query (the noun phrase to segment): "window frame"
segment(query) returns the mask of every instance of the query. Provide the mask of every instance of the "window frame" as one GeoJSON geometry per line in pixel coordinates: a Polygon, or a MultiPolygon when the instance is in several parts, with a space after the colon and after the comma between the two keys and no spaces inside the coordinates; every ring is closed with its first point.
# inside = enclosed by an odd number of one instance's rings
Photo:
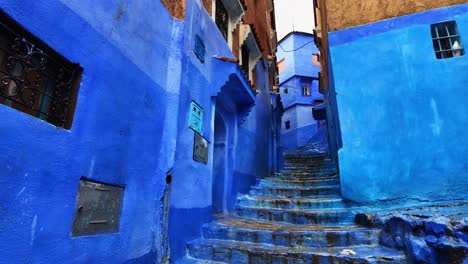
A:
{"type": "Polygon", "coordinates": [[[455,20],[451,20],[435,23],[430,25],[432,39],[435,55],[437,59],[445,59],[454,57],[463,56],[465,53],[462,40],[458,28],[458,26],[455,20]],[[457,42],[460,47],[458,48],[454,48],[457,42]]]}
{"type": "Polygon", "coordinates": [[[7,14],[0,10],[0,37],[4,43],[0,47],[0,104],[7,106],[47,122],[57,127],[71,130],[75,112],[83,69],[80,65],[71,62],[58,52],[27,30],[7,14]],[[14,84],[14,92],[10,91],[13,86],[14,84]],[[10,67],[13,62],[15,67],[10,67]]]}

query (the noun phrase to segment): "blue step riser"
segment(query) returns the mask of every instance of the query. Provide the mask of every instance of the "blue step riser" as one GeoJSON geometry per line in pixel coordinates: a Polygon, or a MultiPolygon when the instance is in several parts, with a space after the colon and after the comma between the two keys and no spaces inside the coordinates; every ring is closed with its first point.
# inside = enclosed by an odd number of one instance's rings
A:
{"type": "Polygon", "coordinates": [[[219,226],[205,226],[203,229],[204,238],[213,239],[231,240],[255,243],[262,243],[274,245],[285,246],[326,247],[335,247],[365,245],[378,245],[378,232],[373,230],[334,231],[324,231],[290,232],[255,231],[244,229],[236,229],[234,230],[227,227],[219,226]]]}
{"type": "Polygon", "coordinates": [[[338,188],[309,189],[302,190],[298,189],[291,189],[269,188],[262,188],[260,189],[252,189],[250,194],[254,195],[269,196],[273,196],[289,198],[312,197],[323,196],[340,195],[340,189],[338,188]]]}
{"type": "Polygon", "coordinates": [[[240,249],[220,246],[204,245],[189,245],[188,249],[191,256],[201,259],[220,261],[228,263],[271,264],[307,264],[311,263],[330,264],[369,263],[402,263],[401,260],[393,261],[380,261],[360,259],[354,259],[352,260],[348,257],[344,255],[334,256],[314,254],[313,252],[307,253],[280,253],[274,252],[267,254],[264,252],[256,252],[247,248],[242,248],[240,249]]]}
{"type": "Polygon", "coordinates": [[[345,225],[352,225],[354,221],[354,214],[347,212],[328,212],[324,213],[318,212],[306,212],[302,211],[292,212],[270,211],[266,210],[258,210],[251,208],[240,207],[236,210],[238,216],[247,218],[252,219],[256,219],[279,222],[295,224],[311,224],[334,225],[340,224],[345,225]]]}
{"type": "Polygon", "coordinates": [[[250,207],[258,207],[280,209],[295,209],[297,210],[304,209],[308,210],[313,209],[318,209],[339,208],[344,208],[342,201],[315,202],[307,201],[303,202],[299,201],[277,200],[261,200],[243,199],[239,199],[237,203],[241,206],[250,207]]]}
{"type": "Polygon", "coordinates": [[[277,187],[282,186],[288,186],[309,187],[323,187],[337,185],[340,183],[338,178],[332,178],[334,179],[329,179],[310,181],[277,181],[265,180],[261,180],[257,186],[262,187],[266,187],[273,186],[277,187]]]}

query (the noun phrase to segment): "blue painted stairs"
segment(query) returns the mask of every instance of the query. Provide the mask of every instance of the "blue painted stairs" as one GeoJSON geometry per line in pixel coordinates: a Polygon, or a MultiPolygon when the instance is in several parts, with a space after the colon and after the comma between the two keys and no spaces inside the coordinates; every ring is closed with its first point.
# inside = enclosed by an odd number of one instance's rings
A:
{"type": "Polygon", "coordinates": [[[187,247],[187,257],[178,263],[348,263],[405,263],[405,256],[400,252],[378,245],[379,230],[360,227],[354,224],[355,213],[352,206],[341,199],[340,192],[340,184],[336,169],[336,165],[326,154],[307,154],[295,153],[285,155],[285,165],[282,172],[272,177],[259,180],[247,195],[239,196],[235,215],[204,225],[202,238],[190,242],[187,247]]]}

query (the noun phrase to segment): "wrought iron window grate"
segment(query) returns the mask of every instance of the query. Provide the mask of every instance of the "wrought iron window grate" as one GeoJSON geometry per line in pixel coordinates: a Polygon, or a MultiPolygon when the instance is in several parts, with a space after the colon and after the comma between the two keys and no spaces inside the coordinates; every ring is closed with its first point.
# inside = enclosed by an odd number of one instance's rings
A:
{"type": "Polygon", "coordinates": [[[461,38],[458,29],[457,25],[455,21],[449,21],[445,22],[437,23],[431,25],[431,31],[435,53],[437,59],[442,59],[460,56],[464,55],[464,50],[461,38]]]}
{"type": "Polygon", "coordinates": [[[0,103],[46,121],[58,127],[70,129],[72,122],[82,68],[72,63],[53,50],[40,40],[28,32],[7,15],[0,10],[0,103]]]}

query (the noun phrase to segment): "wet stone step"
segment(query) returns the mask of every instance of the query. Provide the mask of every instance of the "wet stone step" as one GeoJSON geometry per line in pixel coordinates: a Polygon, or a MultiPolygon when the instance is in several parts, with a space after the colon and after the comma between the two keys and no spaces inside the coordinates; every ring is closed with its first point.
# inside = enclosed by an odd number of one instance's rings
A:
{"type": "Polygon", "coordinates": [[[369,229],[352,226],[346,227],[331,227],[315,225],[306,225],[298,226],[264,222],[242,219],[231,218],[222,220],[217,222],[204,225],[203,230],[204,238],[213,239],[231,240],[258,243],[292,247],[292,246],[319,247],[335,247],[346,246],[369,245],[378,245],[378,239],[379,231],[375,229],[369,229]]]}
{"type": "Polygon", "coordinates": [[[327,198],[280,198],[273,196],[255,196],[245,195],[239,197],[237,201],[240,206],[251,207],[276,208],[274,209],[293,209],[297,210],[304,209],[324,209],[333,208],[338,209],[346,207],[342,200],[339,196],[327,198]]]}
{"type": "Polygon", "coordinates": [[[199,239],[189,243],[188,247],[188,251],[191,256],[201,259],[206,259],[231,263],[253,263],[257,264],[266,263],[278,264],[291,263],[322,263],[320,264],[343,263],[405,263],[405,257],[399,252],[387,248],[376,246],[367,246],[320,248],[298,247],[293,248],[289,247],[234,241],[210,239],[199,239]],[[342,253],[344,249],[352,250],[356,255],[352,255],[342,253]]]}
{"type": "Polygon", "coordinates": [[[245,218],[279,222],[295,224],[301,225],[308,224],[339,225],[353,225],[355,213],[350,210],[338,209],[306,210],[280,209],[253,207],[246,207],[239,205],[236,208],[236,212],[238,216],[245,218]]]}
{"type": "Polygon", "coordinates": [[[330,185],[332,186],[318,187],[298,187],[294,186],[290,187],[274,186],[263,187],[261,186],[256,186],[251,189],[250,194],[254,195],[273,196],[288,198],[312,197],[321,196],[340,195],[340,185],[330,185]]]}

